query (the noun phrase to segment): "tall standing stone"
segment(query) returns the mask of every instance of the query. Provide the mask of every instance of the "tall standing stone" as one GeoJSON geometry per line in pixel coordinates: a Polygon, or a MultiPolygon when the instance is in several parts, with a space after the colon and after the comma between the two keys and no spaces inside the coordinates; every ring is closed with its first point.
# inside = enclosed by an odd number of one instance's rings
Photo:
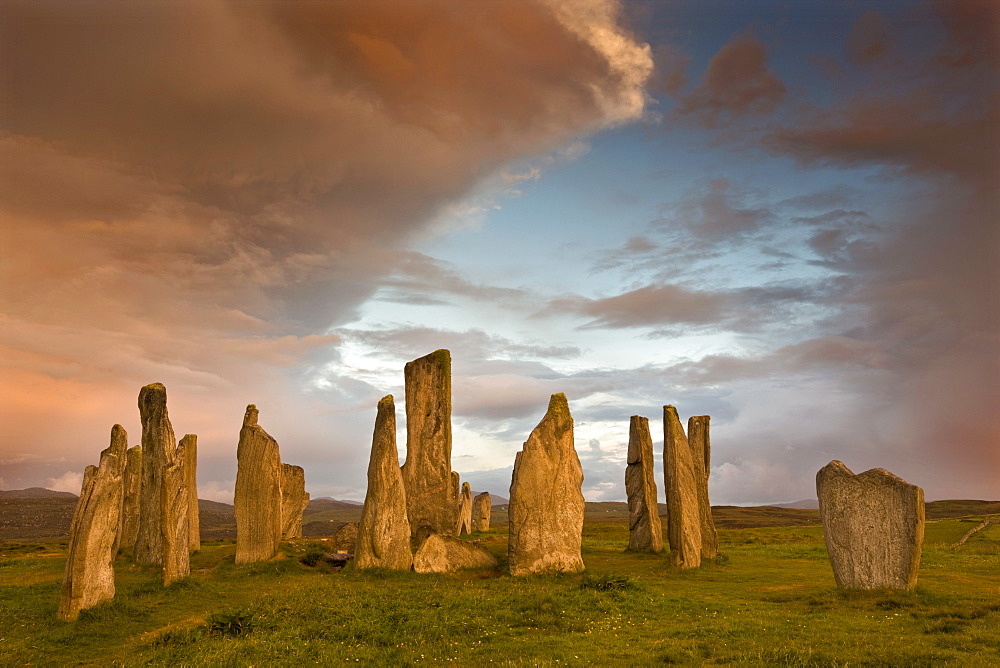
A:
{"type": "Polygon", "coordinates": [[[127,450],[123,482],[123,500],[116,546],[113,551],[117,553],[119,548],[134,549],[138,535],[140,498],[142,479],[142,446],[135,446],[127,450]]]}
{"type": "Polygon", "coordinates": [[[421,528],[445,535],[452,535],[457,525],[457,491],[452,483],[451,470],[452,435],[451,430],[451,360],[449,351],[442,349],[406,364],[404,371],[407,430],[407,455],[402,471],[406,491],[407,509],[411,535],[415,537],[421,528]]]}
{"type": "Polygon", "coordinates": [[[163,559],[162,564],[162,583],[166,586],[190,574],[189,521],[190,494],[186,484],[187,478],[185,469],[186,455],[186,447],[190,440],[185,438],[173,451],[169,451],[163,471],[163,485],[161,489],[161,539],[163,559]]]}
{"type": "Polygon", "coordinates": [[[305,490],[304,468],[283,463],[281,488],[282,502],[282,540],[302,537],[302,517],[311,497],[305,490]]]}
{"type": "Polygon", "coordinates": [[[166,389],[161,383],[145,385],[140,391],[138,404],[142,429],[141,443],[143,455],[139,524],[134,553],[135,560],[141,564],[163,564],[162,529],[162,517],[161,508],[163,492],[164,472],[168,458],[175,452],[177,444],[166,408],[166,389]]]}
{"type": "Polygon", "coordinates": [[[461,488],[461,492],[459,497],[458,518],[456,535],[462,535],[472,533],[472,494],[469,482],[463,482],[461,488]]]}
{"type": "Polygon", "coordinates": [[[701,542],[701,560],[712,560],[718,556],[718,539],[717,532],[712,515],[708,483],[710,475],[710,432],[709,428],[710,416],[694,416],[689,418],[687,436],[691,449],[697,483],[697,490],[700,520],[701,542]]]}
{"type": "Polygon", "coordinates": [[[379,400],[368,473],[368,485],[355,548],[355,567],[360,569],[383,568],[398,570],[407,570],[411,567],[410,528],[407,513],[406,493],[401,470],[399,466],[396,439],[395,405],[391,394],[379,400]]]}
{"type": "Polygon", "coordinates": [[[517,576],[535,573],[576,572],[584,570],[581,552],[584,500],[582,493],[583,471],[574,446],[573,422],[565,395],[560,393],[552,395],[546,413],[516,456],[510,489],[508,560],[511,574],[517,576]]]}
{"type": "Polygon", "coordinates": [[[278,443],[258,423],[258,409],[252,404],[247,407],[240,435],[237,453],[237,473],[234,498],[237,534],[236,563],[252,563],[270,559],[276,554],[281,537],[281,464],[278,443]]]}
{"type": "Polygon", "coordinates": [[[841,461],[833,460],[819,471],[816,480],[820,511],[827,548],[836,581],[839,587],[865,589],[886,588],[908,590],[916,585],[924,532],[925,512],[923,490],[881,468],[872,469],[855,475],[841,461]]]}
{"type": "Polygon", "coordinates": [[[476,495],[472,504],[472,526],[474,531],[488,531],[490,527],[492,502],[490,494],[486,491],[476,495]]]}
{"type": "Polygon", "coordinates": [[[188,542],[189,550],[193,552],[200,549],[200,518],[197,491],[197,435],[187,434],[181,439],[179,447],[183,447],[183,466],[185,477],[185,484],[188,494],[188,542]]]}
{"type": "Polygon", "coordinates": [[[109,447],[101,452],[99,466],[86,466],[80,495],[75,508],[70,531],[69,549],[57,616],[66,621],[75,621],[81,610],[114,597],[115,591],[113,561],[122,505],[124,470],[126,461],[127,435],[122,426],[117,424],[112,427],[109,447]]]}
{"type": "Polygon", "coordinates": [[[625,481],[630,518],[629,549],[633,551],[644,551],[661,552],[663,547],[662,525],[658,512],[653,446],[647,418],[633,415],[630,420],[630,430],[625,481]]]}
{"type": "Polygon", "coordinates": [[[686,568],[700,567],[702,546],[701,525],[698,490],[698,479],[691,449],[674,406],[668,405],[664,407],[664,470],[668,525],[668,536],[671,552],[671,564],[686,568]]]}

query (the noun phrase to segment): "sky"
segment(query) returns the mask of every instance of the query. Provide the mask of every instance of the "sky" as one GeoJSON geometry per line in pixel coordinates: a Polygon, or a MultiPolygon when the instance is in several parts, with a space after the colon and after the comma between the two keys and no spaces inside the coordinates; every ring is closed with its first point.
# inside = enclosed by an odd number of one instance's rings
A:
{"type": "Polygon", "coordinates": [[[95,464],[116,422],[139,444],[137,396],[143,384],[163,382],[174,431],[199,435],[199,497],[231,502],[239,431],[247,403],[258,405],[261,425],[279,442],[283,461],[304,467],[311,496],[363,500],[377,400],[396,396],[400,458],[406,458],[403,364],[441,347],[453,359],[453,468],[476,489],[507,496],[514,457],[556,391],[568,396],[588,501],[623,501],[629,416],[648,416],[660,466],[663,404],[712,419],[711,501],[715,504],[763,504],[815,497],[815,472],[835,458],[857,472],[880,466],[923,488],[927,499],[1000,499],[1000,9],[992,0],[547,0],[290,2],[0,0],[0,490],[38,486],[78,493],[85,465],[95,464]]]}

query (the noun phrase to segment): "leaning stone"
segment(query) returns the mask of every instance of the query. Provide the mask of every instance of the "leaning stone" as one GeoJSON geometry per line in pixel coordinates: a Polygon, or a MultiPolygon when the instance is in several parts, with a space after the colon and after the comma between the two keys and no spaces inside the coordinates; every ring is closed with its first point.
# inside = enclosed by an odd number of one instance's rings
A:
{"type": "Polygon", "coordinates": [[[662,524],[658,513],[657,496],[652,442],[647,418],[633,415],[630,420],[630,431],[625,478],[625,482],[630,518],[629,549],[633,551],[643,551],[660,552],[663,547],[662,524]]]}
{"type": "Polygon", "coordinates": [[[413,559],[410,544],[410,528],[407,516],[406,494],[398,461],[398,453],[396,445],[396,431],[395,408],[392,395],[388,395],[379,401],[373,436],[372,450],[368,470],[368,485],[360,522],[358,526],[355,553],[355,564],[357,569],[382,568],[398,570],[409,570],[413,559]]]}
{"type": "Polygon", "coordinates": [[[163,557],[162,570],[162,583],[166,586],[190,574],[189,521],[189,510],[190,494],[186,484],[187,476],[184,467],[186,459],[186,447],[190,440],[183,440],[173,452],[168,452],[168,458],[163,471],[163,483],[161,501],[161,524],[163,557]]]}
{"type": "Polygon", "coordinates": [[[331,545],[333,550],[348,552],[353,554],[356,548],[359,532],[359,522],[348,522],[341,525],[335,532],[331,540],[331,545]]]}
{"type": "Polygon", "coordinates": [[[464,541],[454,537],[433,534],[425,540],[414,556],[413,561],[413,570],[419,573],[447,573],[462,569],[481,568],[495,568],[498,564],[497,560],[484,548],[472,542],[464,541]]]}
{"type": "Polygon", "coordinates": [[[141,388],[138,401],[142,430],[141,440],[143,455],[139,524],[134,553],[135,560],[141,564],[163,564],[161,502],[162,504],[164,471],[168,458],[176,451],[177,442],[168,416],[166,404],[167,399],[165,387],[160,383],[152,383],[141,388]]]}
{"type": "Polygon", "coordinates": [[[188,545],[191,552],[200,550],[200,518],[197,491],[197,435],[187,434],[181,439],[179,447],[183,446],[184,457],[183,462],[185,477],[185,484],[188,494],[188,545]]]}
{"type": "Polygon", "coordinates": [[[114,425],[111,431],[110,446],[101,453],[98,467],[88,466],[85,471],[81,492],[75,508],[70,531],[69,551],[61,590],[58,617],[66,621],[76,621],[81,610],[113,598],[115,594],[113,561],[114,555],[113,548],[118,530],[122,505],[124,469],[126,461],[127,435],[121,425],[114,425]]]}
{"type": "Polygon", "coordinates": [[[139,524],[139,510],[142,476],[142,446],[135,446],[127,450],[123,482],[124,490],[118,535],[117,539],[118,543],[114,552],[117,553],[119,548],[131,549],[135,548],[139,524]]]}
{"type": "Polygon", "coordinates": [[[456,535],[463,535],[471,533],[472,529],[472,494],[469,482],[463,482],[461,489],[461,493],[459,497],[458,518],[458,523],[456,535]]]}
{"type": "Polygon", "coordinates": [[[311,496],[305,492],[305,484],[304,471],[302,467],[283,463],[281,466],[282,478],[281,486],[282,508],[281,512],[282,540],[287,540],[302,537],[302,518],[311,496]]]}
{"type": "Polygon", "coordinates": [[[925,511],[923,490],[879,467],[854,475],[842,462],[834,460],[817,472],[817,492],[826,545],[837,585],[843,588],[871,589],[882,588],[909,590],[916,585],[924,532],[925,511]]]}
{"type": "Polygon", "coordinates": [[[482,492],[473,498],[472,509],[472,522],[473,530],[478,531],[488,531],[490,527],[492,502],[489,492],[482,492]]]}
{"type": "Polygon", "coordinates": [[[281,464],[278,443],[258,425],[258,410],[252,403],[246,410],[237,451],[237,472],[234,497],[237,535],[236,563],[241,564],[268,560],[276,554],[281,537],[281,464]]]}
{"type": "Polygon", "coordinates": [[[407,455],[402,471],[406,493],[408,518],[412,537],[416,536],[419,528],[424,524],[434,533],[451,535],[457,526],[457,491],[452,483],[451,468],[452,435],[451,430],[451,361],[449,351],[442,349],[406,364],[404,370],[407,428],[407,455]]]}
{"type": "Polygon", "coordinates": [[[674,406],[664,406],[664,470],[668,525],[668,535],[671,551],[671,564],[685,568],[700,567],[702,544],[697,474],[691,449],[674,406]]]}
{"type": "Polygon", "coordinates": [[[581,552],[584,500],[582,493],[583,471],[574,446],[573,422],[565,395],[552,394],[546,414],[532,432],[516,456],[510,489],[508,560],[511,574],[517,576],[535,573],[578,572],[585,570],[581,552]]]}
{"type": "Polygon", "coordinates": [[[711,508],[709,496],[710,458],[710,431],[709,426],[710,416],[690,416],[688,423],[688,438],[696,475],[701,537],[701,560],[714,560],[718,555],[718,539],[711,508]]]}

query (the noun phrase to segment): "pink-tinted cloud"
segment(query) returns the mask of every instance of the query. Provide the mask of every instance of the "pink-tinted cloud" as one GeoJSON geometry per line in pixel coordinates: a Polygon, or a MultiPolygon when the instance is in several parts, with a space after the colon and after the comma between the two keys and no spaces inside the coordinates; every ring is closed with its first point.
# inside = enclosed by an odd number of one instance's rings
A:
{"type": "Polygon", "coordinates": [[[885,57],[890,51],[892,47],[889,24],[884,14],[874,10],[861,15],[855,22],[847,39],[847,53],[855,61],[861,63],[870,63],[885,57]]]}

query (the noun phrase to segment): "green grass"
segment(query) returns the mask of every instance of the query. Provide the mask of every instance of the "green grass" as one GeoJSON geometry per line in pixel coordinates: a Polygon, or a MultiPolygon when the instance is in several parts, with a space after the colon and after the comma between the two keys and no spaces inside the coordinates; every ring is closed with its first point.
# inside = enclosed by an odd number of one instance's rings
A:
{"type": "MultiPolygon", "coordinates": [[[[664,555],[626,554],[627,526],[612,520],[585,524],[583,574],[518,578],[480,570],[449,577],[307,566],[300,558],[322,544],[311,538],[286,547],[284,558],[251,566],[236,566],[233,541],[207,541],[192,558],[192,576],[163,590],[156,569],[138,567],[121,558],[117,563],[118,597],[83,613],[77,623],[62,623],[55,617],[65,557],[65,544],[0,544],[0,665],[209,665],[213,666],[456,663],[460,665],[649,665],[864,666],[997,665],[1000,661],[1000,525],[991,524],[958,549],[949,546],[974,525],[956,520],[929,521],[918,589],[912,592],[838,590],[834,584],[819,526],[720,529],[721,558],[694,571],[669,568],[664,555]]],[[[506,532],[496,529],[474,535],[499,558],[505,558],[506,532]]]]}

